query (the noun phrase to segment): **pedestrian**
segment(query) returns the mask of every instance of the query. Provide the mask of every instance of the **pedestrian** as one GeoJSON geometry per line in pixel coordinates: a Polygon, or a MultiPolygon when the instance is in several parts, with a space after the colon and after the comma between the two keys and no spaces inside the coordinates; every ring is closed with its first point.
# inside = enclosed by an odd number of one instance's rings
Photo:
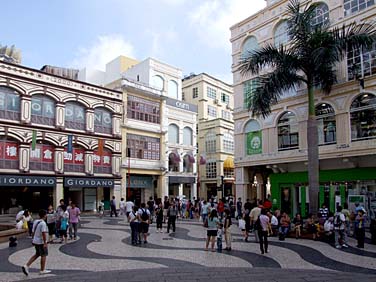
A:
{"type": "Polygon", "coordinates": [[[220,218],[223,218],[224,208],[225,210],[224,203],[223,199],[219,199],[219,204],[218,202],[217,208],[218,214],[220,218]]]}
{"type": "Polygon", "coordinates": [[[342,211],[342,206],[337,206],[337,211],[334,217],[334,223],[335,241],[335,245],[337,249],[338,249],[342,247],[346,248],[348,247],[347,243],[346,224],[346,218],[342,211]]]}
{"type": "Polygon", "coordinates": [[[360,209],[357,211],[357,215],[355,219],[355,234],[357,241],[357,247],[360,248],[364,248],[365,234],[365,224],[366,218],[365,214],[364,209],[360,209]]]}
{"type": "Polygon", "coordinates": [[[346,203],[344,203],[344,208],[342,210],[343,215],[344,213],[345,219],[345,231],[347,236],[349,237],[350,235],[350,212],[348,208],[348,204],[346,203]]]}
{"type": "Polygon", "coordinates": [[[64,205],[61,206],[61,211],[60,224],[59,229],[60,243],[64,243],[63,242],[67,243],[67,231],[69,224],[68,222],[69,218],[69,212],[67,211],[67,207],[64,205]]]}
{"type": "Polygon", "coordinates": [[[258,205],[251,210],[250,215],[251,227],[253,231],[254,229],[255,238],[255,242],[259,242],[258,233],[256,229],[254,228],[254,224],[260,215],[261,214],[262,202],[259,202],[258,205]]]}
{"type": "Polygon", "coordinates": [[[268,216],[267,215],[267,210],[262,208],[261,213],[257,221],[260,222],[255,225],[258,227],[258,231],[260,247],[261,254],[268,253],[268,232],[270,225],[270,220],[268,216]]]}
{"type": "Polygon", "coordinates": [[[223,225],[222,223],[218,223],[217,236],[217,252],[222,253],[222,246],[223,230],[223,225]]]}
{"type": "Polygon", "coordinates": [[[60,233],[61,217],[63,213],[62,208],[62,206],[65,206],[65,210],[66,208],[65,204],[64,199],[60,199],[59,204],[59,205],[56,210],[56,218],[55,233],[56,237],[60,237],[60,233]]]}
{"type": "Polygon", "coordinates": [[[162,228],[163,218],[163,207],[162,203],[159,203],[159,205],[157,209],[156,210],[156,217],[157,231],[155,232],[160,233],[158,232],[162,233],[163,232],[162,228]]]}
{"type": "Polygon", "coordinates": [[[323,221],[324,222],[325,222],[328,216],[329,212],[328,208],[327,208],[325,203],[323,203],[321,208],[319,210],[320,215],[321,213],[321,217],[323,221]]]}
{"type": "Polygon", "coordinates": [[[31,213],[32,212],[29,212],[26,208],[23,215],[23,219],[25,223],[26,222],[27,224],[29,237],[33,236],[32,235],[33,219],[31,213]]]}
{"type": "Polygon", "coordinates": [[[40,274],[47,274],[52,271],[45,269],[46,265],[46,258],[48,254],[48,247],[47,240],[48,228],[46,222],[45,223],[46,218],[46,214],[47,214],[45,210],[40,210],[39,215],[40,219],[35,221],[33,227],[33,237],[32,242],[35,249],[35,253],[29,260],[22,268],[23,273],[27,276],[29,275],[29,268],[34,261],[39,257],[41,257],[41,261],[40,274]]]}
{"type": "Polygon", "coordinates": [[[52,206],[53,205],[49,205],[47,212],[47,225],[49,232],[49,233],[48,243],[53,243],[55,231],[56,221],[56,215],[55,211],[52,206]]]}
{"type": "Polygon", "coordinates": [[[244,241],[247,242],[248,242],[248,238],[250,230],[251,230],[251,226],[250,211],[247,209],[245,209],[243,214],[243,218],[245,222],[245,229],[242,229],[244,237],[244,241]]]}
{"type": "Polygon", "coordinates": [[[118,216],[116,208],[116,203],[115,196],[112,196],[112,198],[110,202],[110,216],[111,218],[114,213],[115,217],[117,217],[118,216]]]}
{"type": "Polygon", "coordinates": [[[124,198],[121,198],[120,202],[119,203],[119,215],[123,215],[124,216],[126,215],[125,204],[124,198]]]}
{"type": "Polygon", "coordinates": [[[69,215],[69,236],[71,240],[73,238],[75,241],[77,238],[77,230],[79,221],[80,213],[80,209],[77,207],[76,207],[75,203],[71,202],[71,207],[68,211],[69,215]],[[72,232],[73,229],[73,234],[72,232]]]}
{"type": "Polygon", "coordinates": [[[148,202],[147,203],[147,208],[149,209],[150,215],[150,224],[154,223],[153,222],[154,212],[154,207],[155,201],[154,203],[153,197],[150,197],[148,202]]]}
{"type": "Polygon", "coordinates": [[[138,211],[138,219],[140,223],[140,227],[139,232],[143,234],[144,244],[148,243],[147,242],[147,239],[149,227],[150,212],[146,207],[145,203],[141,203],[141,207],[138,211]]]}
{"type": "Polygon", "coordinates": [[[170,203],[168,197],[169,196],[165,196],[164,198],[163,209],[163,214],[164,216],[163,223],[166,223],[168,209],[170,205],[170,203]]]}
{"type": "Polygon", "coordinates": [[[128,218],[128,222],[130,222],[131,231],[131,235],[132,245],[142,244],[141,243],[141,242],[139,234],[139,222],[137,214],[137,207],[135,206],[133,206],[133,208],[131,212],[129,213],[128,218]]]}
{"type": "Polygon", "coordinates": [[[167,213],[168,217],[167,233],[169,233],[170,229],[171,224],[172,225],[172,229],[174,233],[176,229],[176,225],[177,211],[175,200],[169,208],[167,213]]]}
{"type": "Polygon", "coordinates": [[[214,247],[217,234],[217,225],[219,222],[217,212],[214,208],[211,212],[209,217],[208,218],[208,224],[207,235],[205,251],[208,251],[209,241],[211,244],[211,251],[214,252],[216,252],[215,251],[214,247]]]}
{"type": "Polygon", "coordinates": [[[225,250],[227,251],[231,251],[231,240],[232,242],[231,230],[230,228],[232,224],[231,215],[231,213],[229,209],[225,209],[224,213],[225,213],[224,227],[224,231],[225,237],[226,246],[225,250]]]}
{"type": "Polygon", "coordinates": [[[239,197],[237,202],[236,204],[237,214],[236,219],[238,219],[242,217],[242,202],[240,197],[239,197]]]}
{"type": "Polygon", "coordinates": [[[297,239],[301,238],[301,234],[303,227],[303,221],[300,214],[298,213],[297,213],[293,220],[294,227],[296,239],[297,239]]]}
{"type": "Polygon", "coordinates": [[[126,214],[127,218],[129,218],[129,214],[133,211],[134,204],[131,200],[127,200],[126,205],[126,214]]]}

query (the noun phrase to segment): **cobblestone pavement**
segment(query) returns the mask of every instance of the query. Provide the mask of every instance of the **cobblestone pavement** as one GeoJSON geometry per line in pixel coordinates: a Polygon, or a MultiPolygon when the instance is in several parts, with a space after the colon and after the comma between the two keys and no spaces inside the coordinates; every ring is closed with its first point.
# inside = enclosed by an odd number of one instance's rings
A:
{"type": "Polygon", "coordinates": [[[275,238],[270,238],[269,253],[261,256],[258,245],[251,237],[249,242],[243,242],[240,230],[236,226],[232,226],[233,243],[231,252],[210,252],[203,250],[206,231],[199,222],[179,221],[175,233],[156,233],[155,224],[151,225],[148,243],[140,246],[132,246],[130,240],[130,228],[127,222],[118,218],[108,218],[100,219],[92,217],[85,217],[79,230],[79,238],[65,245],[57,244],[50,245],[47,266],[53,273],[41,277],[38,273],[39,261],[35,262],[30,269],[30,274],[27,278],[20,270],[34,251],[29,239],[20,239],[18,247],[10,249],[6,243],[0,244],[0,281],[18,281],[22,280],[37,281],[177,281],[220,281],[370,281],[376,282],[376,246],[367,244],[364,251],[351,247],[356,245],[355,240],[350,239],[350,248],[346,249],[337,249],[326,243],[307,240],[286,239],[286,241],[279,241],[275,238]]]}

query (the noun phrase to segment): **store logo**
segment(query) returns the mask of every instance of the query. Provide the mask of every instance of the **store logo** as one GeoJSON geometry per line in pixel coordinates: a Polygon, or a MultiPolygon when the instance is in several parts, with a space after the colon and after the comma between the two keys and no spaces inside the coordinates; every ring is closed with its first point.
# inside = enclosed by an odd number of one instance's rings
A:
{"type": "Polygon", "coordinates": [[[55,186],[56,184],[56,178],[52,177],[47,177],[27,176],[0,176],[0,185],[5,186],[55,186]]]}

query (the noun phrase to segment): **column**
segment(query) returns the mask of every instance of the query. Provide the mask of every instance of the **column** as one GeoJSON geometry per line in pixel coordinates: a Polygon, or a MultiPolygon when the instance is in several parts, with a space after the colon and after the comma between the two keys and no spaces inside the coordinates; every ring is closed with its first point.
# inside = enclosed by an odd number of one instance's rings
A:
{"type": "Polygon", "coordinates": [[[61,102],[57,102],[56,105],[56,115],[55,124],[57,129],[61,129],[65,127],[65,103],[61,102]]]}
{"type": "Polygon", "coordinates": [[[31,120],[31,97],[29,96],[21,96],[21,123],[28,124],[30,124],[31,120]]]}
{"type": "Polygon", "coordinates": [[[19,167],[20,171],[24,172],[28,172],[29,170],[30,151],[30,144],[20,144],[19,149],[19,167]]]}
{"type": "Polygon", "coordinates": [[[121,115],[117,114],[113,114],[112,117],[112,122],[113,132],[112,132],[114,136],[118,137],[121,136],[121,115]]]}
{"type": "Polygon", "coordinates": [[[57,177],[56,180],[56,186],[54,189],[54,207],[58,207],[60,205],[59,201],[61,200],[59,199],[64,199],[64,178],[62,177],[57,177]]]}
{"type": "MultiPolygon", "coordinates": [[[[117,175],[115,176],[120,176],[121,160],[121,155],[117,154],[113,154],[112,159],[112,174],[117,175]]],[[[126,157],[127,161],[129,160],[126,157]]],[[[128,170],[127,171],[128,173],[128,170]]]]}
{"type": "Polygon", "coordinates": [[[93,175],[94,174],[93,163],[93,151],[91,151],[87,150],[86,152],[85,150],[85,173],[89,175],[93,175]]]}
{"type": "Polygon", "coordinates": [[[89,108],[87,109],[86,110],[86,130],[91,133],[94,133],[94,118],[95,118],[94,114],[94,110],[89,108]]]}
{"type": "Polygon", "coordinates": [[[183,195],[183,184],[179,184],[178,192],[178,196],[183,195]]]}
{"type": "Polygon", "coordinates": [[[190,198],[192,199],[194,196],[197,200],[198,197],[197,190],[197,183],[192,183],[191,188],[191,193],[190,198]]]}
{"type": "Polygon", "coordinates": [[[64,147],[55,147],[55,172],[58,173],[64,173],[64,147]]]}

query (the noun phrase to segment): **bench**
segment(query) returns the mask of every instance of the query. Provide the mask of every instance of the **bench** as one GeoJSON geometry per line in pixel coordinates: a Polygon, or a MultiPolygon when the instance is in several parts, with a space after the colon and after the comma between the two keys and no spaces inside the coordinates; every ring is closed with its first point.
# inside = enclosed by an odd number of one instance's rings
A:
{"type": "Polygon", "coordinates": [[[8,226],[12,228],[6,230],[0,231],[0,242],[7,242],[11,236],[16,236],[17,238],[21,237],[25,237],[28,233],[29,232],[25,229],[17,229],[13,227],[15,226],[8,226]]]}

